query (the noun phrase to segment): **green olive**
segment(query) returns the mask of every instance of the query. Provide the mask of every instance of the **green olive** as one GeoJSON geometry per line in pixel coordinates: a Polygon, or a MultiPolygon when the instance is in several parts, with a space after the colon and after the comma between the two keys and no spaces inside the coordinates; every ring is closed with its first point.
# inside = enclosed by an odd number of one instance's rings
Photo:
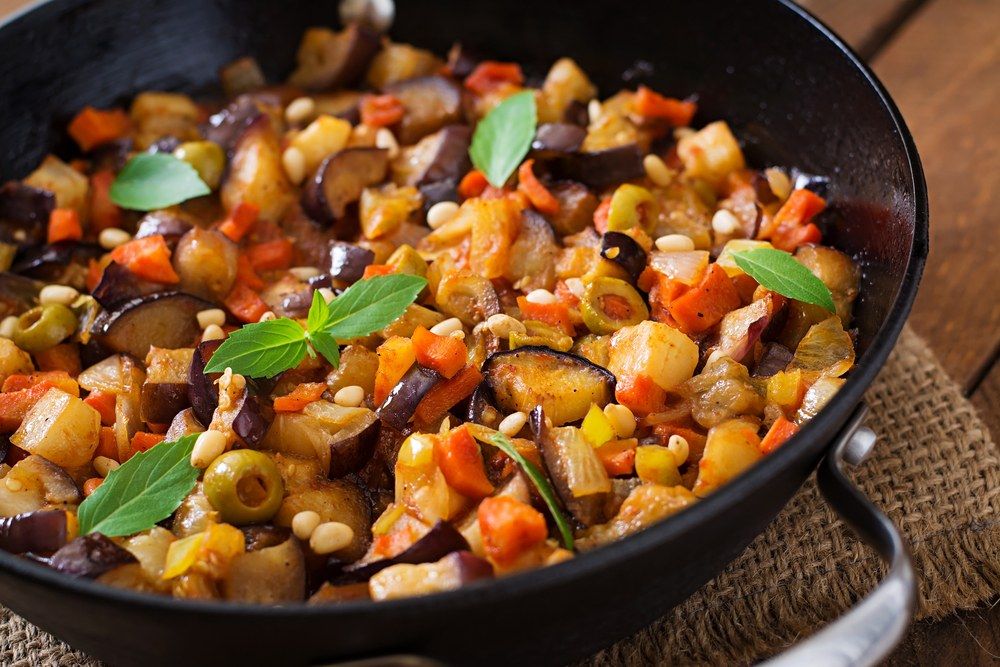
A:
{"type": "Polygon", "coordinates": [[[198,172],[199,176],[211,190],[215,190],[219,186],[225,166],[225,154],[220,145],[210,141],[194,141],[180,144],[173,152],[175,157],[188,163],[198,172]]]}
{"type": "Polygon", "coordinates": [[[230,451],[216,458],[205,471],[203,487],[208,500],[226,522],[238,525],[267,521],[276,513],[282,501],[284,490],[282,478],[276,464],[265,454],[251,449],[239,449],[230,451]]]}
{"type": "Polygon", "coordinates": [[[625,231],[636,226],[641,226],[644,217],[652,217],[643,215],[643,209],[655,206],[655,197],[645,188],[632,184],[627,183],[618,187],[613,194],[608,212],[607,227],[608,231],[625,231]]]}
{"type": "Polygon", "coordinates": [[[573,344],[573,339],[560,329],[539,321],[527,320],[523,322],[527,332],[523,334],[513,330],[509,335],[509,346],[511,350],[525,346],[542,346],[562,352],[568,352],[573,344]]]}
{"type": "Polygon", "coordinates": [[[27,352],[34,353],[43,351],[53,347],[75,332],[77,328],[77,320],[73,312],[66,306],[59,304],[51,304],[43,306],[38,306],[22,314],[17,321],[13,336],[16,345],[27,352]]]}
{"type": "Polygon", "coordinates": [[[641,295],[628,283],[620,279],[608,277],[598,277],[591,281],[586,287],[579,306],[583,320],[591,332],[599,335],[610,334],[626,326],[636,325],[649,318],[649,311],[641,295]]]}

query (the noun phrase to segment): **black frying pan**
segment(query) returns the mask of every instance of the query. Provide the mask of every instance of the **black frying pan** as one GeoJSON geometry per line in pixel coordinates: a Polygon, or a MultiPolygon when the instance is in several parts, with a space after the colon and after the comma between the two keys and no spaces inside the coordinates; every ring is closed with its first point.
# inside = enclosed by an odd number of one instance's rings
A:
{"type": "MultiPolygon", "coordinates": [[[[0,600],[10,608],[77,647],[117,664],[305,664],[403,652],[461,663],[549,664],[581,657],[647,624],[709,580],[766,526],[838,440],[847,448],[865,444],[849,437],[860,419],[854,410],[891,349],[912,303],[928,248],[927,197],[917,152],[898,111],[871,73],[827,28],[790,3],[768,0],[677,2],[650,0],[619,2],[534,0],[530,3],[400,0],[392,36],[444,53],[456,38],[498,59],[516,59],[541,76],[558,56],[573,56],[606,94],[641,82],[676,96],[699,94],[699,123],[722,117],[732,124],[754,165],[781,164],[828,177],[825,194],[832,204],[825,238],[863,266],[862,292],[855,308],[860,359],[847,384],[827,408],[785,446],[727,487],[679,515],[625,541],[559,565],[437,596],[382,603],[357,602],[327,607],[268,608],[154,598],[72,579],[0,552],[0,600]]],[[[0,25],[0,177],[19,178],[33,169],[48,149],[59,147],[66,120],[84,104],[111,105],[143,89],[203,91],[215,82],[217,67],[245,54],[255,55],[273,80],[288,74],[301,32],[308,26],[337,24],[336,2],[314,0],[52,0],[0,25]]],[[[886,554],[905,562],[901,543],[838,475],[835,458],[822,469],[821,484],[835,505],[886,554]]],[[[906,625],[908,598],[880,615],[895,618],[896,634],[906,625]]],[[[850,631],[870,657],[884,649],[863,644],[856,615],[850,631]]]]}

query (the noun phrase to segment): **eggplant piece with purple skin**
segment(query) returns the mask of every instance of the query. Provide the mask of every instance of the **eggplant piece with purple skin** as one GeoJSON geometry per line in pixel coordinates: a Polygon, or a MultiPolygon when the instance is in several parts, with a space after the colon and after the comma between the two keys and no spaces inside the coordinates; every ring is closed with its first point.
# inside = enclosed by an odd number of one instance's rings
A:
{"type": "Polygon", "coordinates": [[[39,293],[44,284],[27,277],[8,272],[1,272],[0,277],[0,318],[12,315],[18,315],[36,306],[39,293]]]}
{"type": "Polygon", "coordinates": [[[58,550],[50,558],[43,560],[48,566],[62,573],[73,577],[93,579],[121,565],[137,562],[135,556],[127,550],[119,546],[109,538],[99,533],[91,533],[76,538],[58,550]]]}
{"type": "Polygon", "coordinates": [[[337,33],[326,28],[308,28],[303,36],[296,56],[297,67],[288,80],[290,84],[311,90],[323,90],[350,86],[364,74],[381,45],[379,34],[367,27],[353,22],[337,33]]]}
{"type": "Polygon", "coordinates": [[[601,245],[601,256],[618,264],[625,269],[635,283],[640,275],[646,267],[647,261],[647,253],[632,237],[624,233],[615,231],[608,231],[603,235],[601,245]]]}
{"type": "Polygon", "coordinates": [[[334,571],[330,577],[330,583],[337,585],[366,581],[375,574],[393,565],[400,564],[417,564],[434,562],[453,552],[470,551],[468,543],[458,530],[446,521],[437,521],[427,533],[408,548],[394,557],[362,564],[348,565],[341,567],[339,572],[336,571],[337,564],[333,564],[334,571]]]}
{"type": "Polygon", "coordinates": [[[330,246],[330,265],[329,276],[334,279],[352,283],[362,279],[366,267],[373,263],[375,258],[374,251],[349,243],[337,241],[330,246]]]}
{"type": "Polygon", "coordinates": [[[170,349],[152,348],[146,359],[147,373],[141,389],[140,402],[140,414],[143,421],[162,424],[172,422],[175,416],[189,406],[188,379],[194,351],[190,348],[170,349]]]}
{"type": "Polygon", "coordinates": [[[0,188],[0,226],[4,240],[32,243],[44,242],[50,214],[56,207],[55,195],[50,191],[33,187],[17,181],[9,181],[0,188]],[[11,231],[19,231],[23,233],[23,238],[19,239],[11,231]]]}
{"type": "Polygon", "coordinates": [[[321,224],[329,225],[344,216],[347,206],[358,200],[364,188],[381,182],[385,179],[388,169],[388,150],[375,148],[348,148],[326,158],[306,185],[302,195],[302,208],[315,221],[321,224]]]}
{"type": "Polygon", "coordinates": [[[372,599],[377,601],[403,598],[458,589],[472,582],[493,577],[493,568],[489,562],[467,551],[454,552],[435,562],[401,566],[373,575],[369,581],[368,588],[372,599]]]}
{"type": "Polygon", "coordinates": [[[151,347],[180,348],[188,345],[198,337],[201,331],[196,318],[197,312],[214,307],[211,303],[191,295],[180,292],[160,292],[128,301],[112,310],[102,312],[93,323],[92,332],[97,341],[114,352],[126,353],[138,359],[145,359],[151,347]]]}
{"type": "Polygon", "coordinates": [[[531,145],[531,149],[543,155],[572,153],[578,150],[586,137],[586,130],[576,125],[567,123],[546,123],[539,126],[531,145]]]}
{"type": "Polygon", "coordinates": [[[145,214],[140,220],[134,238],[138,239],[156,235],[163,236],[168,245],[172,247],[182,236],[192,229],[192,225],[183,219],[166,211],[156,211],[145,214]]]}
{"type": "Polygon", "coordinates": [[[73,265],[86,266],[91,259],[98,259],[106,252],[98,244],[75,241],[65,241],[57,243],[28,247],[18,254],[11,272],[52,283],[68,284],[66,277],[72,274],[73,265]]]}
{"type": "Polygon", "coordinates": [[[436,204],[445,201],[449,201],[459,203],[460,199],[457,189],[458,179],[451,178],[420,186],[418,187],[422,197],[424,215],[436,204]]]}
{"type": "Polygon", "coordinates": [[[767,378],[785,370],[792,359],[794,355],[792,351],[780,344],[774,342],[765,344],[762,356],[753,369],[751,376],[758,378],[767,378]]]}
{"type": "Polygon", "coordinates": [[[105,267],[100,280],[91,293],[94,299],[106,310],[112,310],[123,303],[152,294],[160,290],[160,286],[140,279],[124,266],[112,261],[105,267]]]}
{"type": "Polygon", "coordinates": [[[577,152],[559,155],[545,160],[545,164],[554,178],[578,181],[598,190],[643,176],[644,172],[642,161],[644,155],[637,144],[630,144],[594,152],[577,152]]]}
{"type": "Polygon", "coordinates": [[[432,135],[426,136],[415,145],[404,150],[400,157],[393,161],[393,179],[398,183],[406,185],[420,186],[453,179],[457,182],[471,169],[471,161],[468,154],[473,130],[466,125],[448,125],[432,135]]]}
{"type": "Polygon", "coordinates": [[[39,510],[8,517],[0,517],[0,549],[17,554],[31,552],[37,554],[51,553],[66,545],[67,533],[67,513],[61,510],[39,510]]]}
{"type": "Polygon", "coordinates": [[[259,118],[265,114],[260,108],[259,97],[244,94],[238,97],[226,107],[209,118],[207,125],[201,129],[205,139],[219,144],[230,156],[244,132],[259,118]]]}
{"type": "Polygon", "coordinates": [[[582,183],[571,181],[559,181],[549,186],[549,190],[559,203],[559,211],[546,217],[558,235],[565,236],[575,234],[591,226],[593,222],[593,215],[599,203],[597,197],[582,183]]]}
{"type": "Polygon", "coordinates": [[[172,419],[165,435],[166,442],[173,442],[186,435],[197,434],[206,430],[202,423],[195,416],[192,408],[187,408],[177,413],[172,419]]]}
{"type": "Polygon", "coordinates": [[[481,55],[457,41],[450,49],[447,56],[446,65],[452,76],[458,79],[463,80],[468,77],[483,59],[481,55]]]}
{"type": "Polygon", "coordinates": [[[260,443],[269,426],[269,421],[265,416],[259,398],[246,390],[242,398],[239,409],[233,421],[232,426],[234,432],[250,446],[256,448],[260,443]]]}
{"type": "Polygon", "coordinates": [[[462,114],[462,92],[460,87],[448,78],[438,75],[432,75],[409,79],[387,86],[383,92],[392,95],[401,102],[406,111],[404,116],[398,125],[397,134],[399,141],[405,145],[413,144],[425,136],[439,130],[445,126],[460,123],[462,114]]]}
{"type": "Polygon", "coordinates": [[[217,348],[222,344],[222,340],[214,340],[201,342],[195,349],[188,375],[188,396],[195,418],[202,424],[209,424],[218,403],[218,394],[214,383],[221,373],[205,374],[205,368],[217,348]]]}
{"type": "Polygon", "coordinates": [[[422,398],[442,379],[441,375],[434,371],[415,364],[405,374],[376,412],[381,421],[398,430],[405,429],[422,398]]]}

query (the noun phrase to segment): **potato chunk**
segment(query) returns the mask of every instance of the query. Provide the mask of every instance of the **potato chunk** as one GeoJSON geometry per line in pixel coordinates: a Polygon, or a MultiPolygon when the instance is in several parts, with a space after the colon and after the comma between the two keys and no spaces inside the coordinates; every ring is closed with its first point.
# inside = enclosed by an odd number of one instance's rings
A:
{"type": "Polygon", "coordinates": [[[684,163],[687,175],[703,179],[715,186],[720,186],[730,172],[745,167],[745,160],[739,145],[726,122],[716,121],[706,126],[694,134],[683,138],[679,141],[677,149],[679,156],[684,163]]]}
{"type": "Polygon", "coordinates": [[[0,386],[10,375],[31,373],[34,369],[30,354],[22,350],[10,339],[0,337],[0,386]]]}
{"type": "Polygon", "coordinates": [[[668,391],[676,387],[691,377],[697,365],[699,357],[699,346],[680,331],[668,325],[647,320],[633,326],[623,327],[612,336],[608,369],[621,381],[625,378],[631,378],[646,375],[661,388],[668,391]]]}
{"type": "Polygon", "coordinates": [[[734,419],[720,424],[709,431],[704,453],[699,465],[699,473],[692,492],[699,497],[705,497],[744,472],[763,457],[759,447],[760,441],[756,422],[742,419],[734,419]]]}
{"type": "Polygon", "coordinates": [[[11,441],[20,448],[43,457],[64,468],[81,466],[89,462],[98,444],[100,428],[100,416],[98,412],[78,398],[53,387],[29,411],[18,430],[11,436],[11,441]]]}

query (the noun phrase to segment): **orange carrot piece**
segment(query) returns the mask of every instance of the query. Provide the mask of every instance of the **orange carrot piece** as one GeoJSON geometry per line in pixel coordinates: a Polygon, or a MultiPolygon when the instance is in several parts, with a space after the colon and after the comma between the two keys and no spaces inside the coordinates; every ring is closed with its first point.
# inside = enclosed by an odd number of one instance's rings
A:
{"type": "Polygon", "coordinates": [[[63,343],[40,352],[35,353],[35,359],[41,371],[63,371],[72,376],[79,375],[82,369],[78,345],[74,343],[63,343]]]}
{"type": "Polygon", "coordinates": [[[104,267],[101,263],[94,259],[89,259],[85,281],[88,292],[92,292],[99,283],[103,275],[104,267]]]}
{"type": "Polygon", "coordinates": [[[251,245],[246,251],[247,260],[256,272],[271,270],[287,269],[291,266],[293,255],[293,246],[290,240],[285,237],[251,245]]]}
{"type": "Polygon", "coordinates": [[[147,281],[169,284],[176,284],[181,280],[171,265],[171,254],[163,235],[155,235],[137,239],[135,239],[114,249],[111,254],[112,260],[124,265],[136,276],[147,281]]]}
{"type": "Polygon", "coordinates": [[[699,285],[671,301],[668,311],[680,330],[688,334],[703,332],[718,323],[724,315],[742,305],[739,294],[735,286],[723,268],[716,264],[711,264],[699,285]]]}
{"type": "Polygon", "coordinates": [[[83,485],[83,492],[84,496],[89,496],[94,493],[97,489],[103,483],[104,479],[100,477],[94,477],[86,480],[83,485]]]}
{"type": "Polygon", "coordinates": [[[405,106],[394,96],[389,94],[381,95],[363,95],[360,105],[360,112],[362,123],[370,127],[384,127],[396,124],[401,121],[406,112],[405,106]]]}
{"type": "Polygon", "coordinates": [[[509,496],[498,496],[484,499],[478,508],[477,517],[487,555],[493,560],[502,565],[512,563],[523,553],[546,539],[548,533],[544,516],[532,507],[509,496]]]}
{"type": "Polygon", "coordinates": [[[106,426],[110,426],[115,423],[116,417],[115,412],[116,396],[113,392],[96,390],[90,393],[83,401],[96,410],[100,415],[102,424],[106,426]]]}
{"type": "Polygon", "coordinates": [[[442,336],[432,333],[422,326],[418,326],[412,336],[416,360],[420,365],[438,372],[446,378],[451,378],[465,366],[468,351],[463,341],[449,336],[442,336]]]}
{"type": "Polygon", "coordinates": [[[245,323],[256,323],[269,309],[267,305],[254,290],[244,284],[237,283],[224,300],[224,304],[227,308],[236,318],[245,323]]]}
{"type": "Polygon", "coordinates": [[[97,146],[125,136],[129,131],[130,125],[128,116],[121,109],[101,110],[88,106],[77,114],[68,126],[68,132],[84,152],[88,151],[97,146]]]}
{"type": "Polygon", "coordinates": [[[165,440],[165,435],[141,431],[137,431],[133,436],[130,442],[130,448],[133,454],[146,451],[165,440]]]}
{"type": "Polygon", "coordinates": [[[265,285],[265,283],[256,272],[251,264],[249,259],[246,254],[241,253],[238,257],[237,266],[236,284],[241,284],[253,290],[261,290],[265,285]]]}
{"type": "Polygon", "coordinates": [[[536,210],[542,213],[551,215],[558,214],[560,207],[559,201],[552,194],[535,176],[533,172],[534,159],[527,159],[518,169],[518,190],[526,196],[536,210]]]}
{"type": "Polygon", "coordinates": [[[448,485],[464,496],[477,500],[493,494],[494,487],[487,477],[481,451],[475,440],[463,425],[435,439],[434,446],[437,462],[448,485]]]}
{"type": "Polygon", "coordinates": [[[618,403],[627,407],[636,415],[644,416],[652,413],[664,411],[666,403],[666,392],[647,375],[639,375],[631,378],[621,378],[616,386],[615,395],[618,403]]]}
{"type": "Polygon", "coordinates": [[[49,389],[53,388],[52,382],[43,381],[29,388],[4,393],[0,393],[0,432],[11,433],[19,427],[27,412],[49,389]]]}
{"type": "Polygon", "coordinates": [[[593,214],[593,220],[595,228],[598,233],[603,235],[607,231],[609,211],[610,211],[611,197],[607,196],[602,199],[593,214]]]}
{"type": "Polygon", "coordinates": [[[62,241],[77,241],[82,239],[83,235],[83,231],[79,216],[76,210],[67,208],[57,208],[51,211],[48,225],[47,240],[48,243],[56,243],[62,241]]]}
{"type": "Polygon", "coordinates": [[[484,174],[477,170],[472,170],[465,175],[460,182],[457,189],[459,195],[465,199],[473,198],[480,196],[489,184],[484,174]]]}
{"type": "Polygon", "coordinates": [[[629,475],[633,474],[636,449],[638,442],[635,438],[620,440],[612,440],[603,444],[595,450],[608,475],[613,477],[629,475]]]}
{"type": "MultiPolygon", "coordinates": [[[[119,459],[117,440],[114,429],[109,425],[100,427],[98,446],[94,453],[94,456],[103,456],[118,461],[119,459]]],[[[102,416],[102,424],[103,422],[103,414],[102,416]]],[[[114,420],[112,417],[112,424],[114,420]]]]}
{"type": "Polygon", "coordinates": [[[411,339],[399,336],[391,336],[376,349],[379,363],[375,378],[373,396],[374,404],[381,404],[415,361],[415,355],[413,343],[411,339]]]}
{"type": "Polygon", "coordinates": [[[798,431],[798,427],[795,423],[790,421],[783,416],[779,416],[768,431],[760,444],[760,449],[762,453],[769,454],[773,452],[798,431]]]}
{"type": "Polygon", "coordinates": [[[478,95],[482,95],[496,90],[505,85],[521,86],[524,80],[523,72],[518,64],[493,61],[483,61],[472,71],[464,81],[464,86],[469,90],[478,95]]]}
{"type": "Polygon", "coordinates": [[[789,252],[793,252],[799,247],[803,245],[820,243],[822,239],[822,233],[816,224],[811,223],[800,226],[781,225],[773,234],[771,239],[774,246],[779,249],[789,252]]]}
{"type": "Polygon", "coordinates": [[[274,399],[273,403],[273,407],[276,412],[299,412],[308,404],[320,399],[327,387],[325,383],[318,382],[316,383],[302,383],[295,387],[291,393],[274,399]]]}
{"type": "Polygon", "coordinates": [[[645,86],[640,85],[632,101],[633,110],[639,115],[649,118],[656,118],[665,120],[672,125],[681,127],[690,125],[692,119],[697,109],[695,102],[678,100],[674,98],[669,98],[659,94],[645,86]]]}
{"type": "Polygon", "coordinates": [[[434,424],[444,416],[449,410],[471,394],[482,381],[483,376],[479,369],[474,366],[467,365],[451,378],[435,384],[419,403],[415,412],[415,421],[422,426],[429,426],[434,424]]]}
{"type": "Polygon", "coordinates": [[[542,304],[528,301],[526,297],[520,296],[516,298],[524,320],[537,320],[558,328],[571,337],[575,335],[575,329],[567,305],[560,301],[542,304]]]}
{"type": "Polygon", "coordinates": [[[362,279],[366,279],[377,276],[389,275],[393,273],[395,270],[393,266],[386,264],[370,264],[365,267],[363,274],[362,279]]]}
{"type": "Polygon", "coordinates": [[[218,230],[234,242],[239,242],[250,230],[256,222],[259,214],[259,208],[255,205],[249,202],[240,202],[236,206],[230,213],[228,217],[220,223],[218,230]]]}
{"type": "Polygon", "coordinates": [[[97,233],[108,228],[120,228],[122,224],[122,209],[113,202],[110,197],[110,188],[116,177],[113,171],[105,169],[96,172],[90,176],[90,224],[97,233]]]}
{"type": "MultiPolygon", "coordinates": [[[[793,230],[807,225],[813,217],[825,209],[826,203],[823,198],[806,189],[796,189],[791,194],[778,211],[759,231],[758,238],[769,239],[778,235],[779,229],[785,228],[781,234],[783,245],[785,245],[796,236],[793,230]]],[[[810,232],[811,235],[819,232],[818,227],[815,232],[810,232]]]]}
{"type": "Polygon", "coordinates": [[[66,371],[58,370],[51,371],[44,371],[27,374],[15,374],[8,377],[3,383],[2,392],[13,392],[31,388],[37,385],[44,383],[51,387],[55,387],[74,396],[79,396],[79,384],[66,371]]]}

